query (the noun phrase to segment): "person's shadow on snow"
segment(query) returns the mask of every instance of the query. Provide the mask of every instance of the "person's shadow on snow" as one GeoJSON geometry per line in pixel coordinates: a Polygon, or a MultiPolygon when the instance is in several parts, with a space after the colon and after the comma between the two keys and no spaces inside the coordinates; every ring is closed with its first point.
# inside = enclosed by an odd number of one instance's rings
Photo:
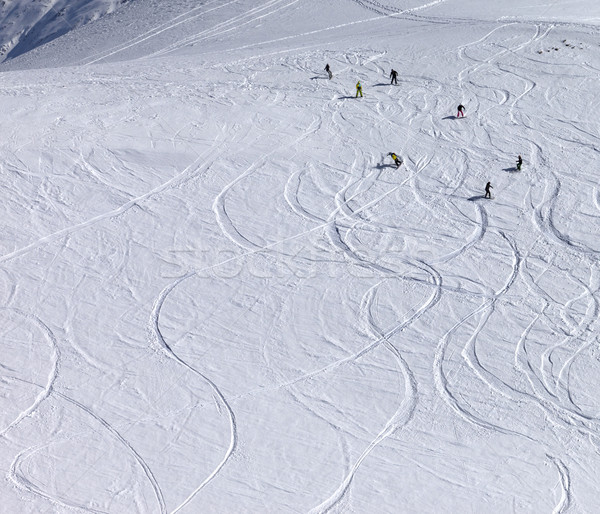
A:
{"type": "Polygon", "coordinates": [[[485,195],[478,195],[468,198],[468,201],[476,201],[481,199],[485,199],[485,195]]]}
{"type": "Polygon", "coordinates": [[[514,172],[518,171],[516,167],[510,167],[508,168],[504,168],[503,171],[510,172],[514,172]]]}
{"type": "Polygon", "coordinates": [[[391,168],[397,169],[398,167],[394,164],[381,163],[381,164],[376,165],[375,168],[381,170],[391,168]]]}
{"type": "Polygon", "coordinates": [[[339,98],[340,100],[347,99],[354,99],[358,97],[353,96],[340,96],[339,98]]]}
{"type": "Polygon", "coordinates": [[[452,115],[442,118],[444,120],[453,120],[458,118],[454,115],[452,115]]]}

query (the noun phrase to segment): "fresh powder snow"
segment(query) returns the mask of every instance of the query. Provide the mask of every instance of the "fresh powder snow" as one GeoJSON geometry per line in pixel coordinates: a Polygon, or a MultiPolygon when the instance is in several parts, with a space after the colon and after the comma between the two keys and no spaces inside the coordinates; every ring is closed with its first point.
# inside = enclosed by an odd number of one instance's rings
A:
{"type": "Polygon", "coordinates": [[[0,511],[8,513],[313,513],[600,513],[600,341],[597,333],[600,310],[600,98],[600,4],[594,0],[531,1],[451,0],[95,0],[30,2],[5,0],[1,7],[3,61],[0,65],[2,224],[0,280],[2,351],[0,355],[0,511]]]}

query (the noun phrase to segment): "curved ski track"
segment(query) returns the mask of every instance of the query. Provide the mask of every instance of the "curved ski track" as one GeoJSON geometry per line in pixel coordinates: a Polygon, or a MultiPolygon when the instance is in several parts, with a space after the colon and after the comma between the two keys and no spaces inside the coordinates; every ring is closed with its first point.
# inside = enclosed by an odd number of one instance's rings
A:
{"type": "MultiPolygon", "coordinates": [[[[535,133],[540,131],[547,145],[556,140],[588,146],[597,152],[597,136],[572,125],[568,136],[553,136],[549,128],[540,129],[518,109],[532,95],[539,94],[540,85],[502,60],[546,39],[555,24],[514,22],[497,24],[482,37],[458,48],[458,88],[476,121],[466,129],[445,126],[430,114],[444,106],[437,98],[448,84],[431,79],[420,89],[395,100],[391,106],[367,97],[349,116],[342,108],[343,102],[336,93],[302,128],[296,138],[249,164],[214,197],[212,208],[221,235],[242,251],[234,256],[193,270],[163,287],[153,303],[147,326],[151,343],[170,359],[200,379],[211,389],[219,410],[227,419],[230,441],[220,461],[193,491],[171,512],[175,514],[187,508],[205,486],[218,477],[238,447],[238,428],[232,402],[244,396],[283,389],[339,435],[344,468],[343,477],[332,493],[310,510],[311,514],[324,513],[343,507],[361,466],[377,446],[410,424],[418,406],[419,378],[393,340],[409,330],[420,318],[434,314],[443,292],[458,293],[482,303],[457,319],[437,340],[430,369],[436,393],[465,424],[544,446],[546,458],[558,471],[561,496],[552,513],[567,513],[575,503],[570,468],[556,454],[553,442],[534,439],[517,419],[502,424],[477,413],[453,386],[452,377],[460,370],[451,359],[458,347],[464,367],[481,385],[509,400],[539,406],[554,424],[597,440],[600,435],[600,417],[586,413],[577,404],[571,388],[573,363],[598,342],[594,333],[600,309],[600,277],[593,267],[587,281],[562,272],[581,292],[561,304],[544,289],[526,266],[539,257],[533,250],[539,239],[548,242],[550,246],[594,264],[600,252],[578,241],[554,223],[565,178],[554,171],[535,133]],[[371,341],[341,358],[291,378],[276,374],[276,383],[228,399],[214,380],[181,357],[161,333],[160,318],[163,306],[174,290],[199,274],[260,253],[287,258],[282,244],[311,235],[325,236],[331,259],[372,272],[376,283],[364,292],[358,314],[360,325],[371,341]],[[353,457],[342,428],[315,411],[294,392],[291,387],[349,364],[360,364],[361,358],[383,347],[403,382],[402,399],[380,430],[370,435],[353,457]],[[329,162],[311,162],[305,167],[293,168],[280,195],[291,212],[311,227],[267,243],[260,242],[230,215],[226,207],[235,201],[235,188],[255,179],[256,171],[269,164],[280,149],[291,152],[322,131],[336,147],[347,148],[351,163],[339,170],[329,162]],[[494,141],[489,134],[496,126],[490,110],[507,111],[509,122],[523,126],[523,140],[531,149],[531,167],[522,174],[533,184],[523,200],[522,217],[512,233],[496,223],[493,204],[471,203],[461,197],[473,171],[471,161],[490,147],[499,155],[514,141],[494,141]],[[532,299],[521,304],[533,317],[514,346],[514,367],[524,378],[525,386],[513,384],[485,367],[480,357],[480,335],[493,324],[503,303],[522,284],[532,299]],[[360,237],[367,234],[394,240],[411,233],[410,223],[424,213],[445,221],[451,230],[459,230],[462,237],[443,237],[443,251],[424,259],[406,249],[394,264],[369,251],[369,240],[360,237]],[[452,264],[478,251],[490,238],[503,240],[512,258],[510,270],[497,291],[476,278],[463,277],[476,291],[446,283],[452,264]],[[428,288],[427,298],[384,329],[375,312],[381,287],[387,280],[406,279],[406,269],[412,270],[428,288]],[[376,166],[378,157],[362,150],[356,132],[366,121],[371,139],[385,141],[389,129],[402,135],[403,175],[390,178],[384,166],[376,166]],[[342,175],[321,211],[302,194],[302,185],[325,170],[342,175]],[[402,222],[390,223],[377,210],[396,193],[409,193],[414,202],[400,205],[402,222]],[[440,163],[454,165],[456,175],[441,193],[434,193],[427,172],[440,163]],[[532,335],[542,321],[558,338],[546,343],[538,355],[528,343],[538,338],[532,335]],[[431,144],[435,155],[417,156],[411,141],[419,137],[431,144]],[[483,77],[489,70],[499,72],[509,85],[490,85],[483,77]],[[506,44],[505,32],[517,27],[524,28],[516,43],[506,44]],[[475,325],[464,342],[458,341],[457,333],[468,323],[475,325]],[[530,232],[540,234],[529,251],[519,251],[531,242],[530,232]],[[532,188],[537,179],[545,187],[541,195],[532,188]],[[453,159],[439,157],[451,150],[453,159]],[[583,315],[575,307],[585,304],[583,315]],[[476,51],[490,52],[476,58],[476,51]],[[447,196],[440,208],[440,195],[447,196]]],[[[84,412],[120,443],[142,470],[151,485],[161,514],[167,512],[162,490],[147,463],[115,427],[80,402],[54,389],[62,359],[59,345],[49,328],[38,318],[13,309],[39,326],[53,350],[48,380],[32,404],[0,431],[5,436],[52,394],[84,412]]],[[[226,137],[224,131],[211,148],[175,177],[115,209],[53,233],[0,257],[0,262],[7,262],[106,219],[117,217],[149,197],[178,186],[209,167],[223,149],[226,137]]],[[[160,57],[233,31],[296,4],[300,0],[267,0],[236,16],[162,48],[147,57],[160,57]]],[[[231,4],[234,0],[213,7],[214,0],[178,16],[129,41],[92,56],[85,65],[97,63],[231,4]]],[[[54,442],[49,442],[20,451],[10,467],[9,478],[18,488],[44,498],[58,507],[102,512],[56,497],[29,481],[25,469],[28,459],[54,442]]],[[[383,75],[390,57],[380,50],[362,53],[350,51],[339,64],[354,72],[363,68],[383,75]]],[[[445,1],[436,0],[405,10],[374,0],[352,0],[378,16],[357,23],[411,15],[445,1]]],[[[271,41],[278,41],[348,26],[343,24],[271,41]]],[[[278,92],[269,99],[272,106],[280,106],[287,97],[278,92]]],[[[81,163],[98,181],[102,179],[81,154],[81,163]]],[[[592,201],[600,212],[600,192],[594,187],[592,201]]],[[[300,59],[287,65],[310,70],[300,59]]],[[[435,23],[457,23],[465,20],[430,19],[435,23]]],[[[263,132],[260,137],[273,137],[278,129],[263,132]]],[[[510,191],[510,183],[495,191],[510,191]]],[[[443,184],[443,173],[434,179],[443,184]]]]}
{"type": "MultiPolygon", "coordinates": [[[[44,498],[57,506],[79,509],[89,512],[105,512],[72,502],[63,498],[59,498],[48,493],[28,480],[25,472],[21,468],[25,461],[40,451],[58,442],[56,439],[21,451],[14,459],[7,477],[19,488],[30,493],[44,498]]],[[[53,391],[54,396],[62,399],[78,408],[95,420],[121,444],[125,447],[142,469],[151,485],[157,501],[159,510],[163,514],[167,512],[162,491],[148,464],[115,427],[80,402],[58,391],[53,391]]]]}
{"type": "Polygon", "coordinates": [[[230,405],[216,384],[209,378],[201,372],[178,356],[168,343],[166,342],[161,333],[159,323],[160,313],[164,303],[170,293],[180,284],[186,280],[197,275],[194,273],[190,273],[173,282],[167,286],[161,291],[154,304],[151,315],[150,322],[150,329],[153,342],[169,357],[199,377],[211,387],[216,399],[224,408],[228,418],[230,430],[230,443],[221,461],[209,475],[189,495],[181,504],[172,511],[171,514],[178,512],[191,502],[194,498],[207,484],[213,480],[225,465],[235,450],[237,443],[237,427],[234,413],[230,405]]]}

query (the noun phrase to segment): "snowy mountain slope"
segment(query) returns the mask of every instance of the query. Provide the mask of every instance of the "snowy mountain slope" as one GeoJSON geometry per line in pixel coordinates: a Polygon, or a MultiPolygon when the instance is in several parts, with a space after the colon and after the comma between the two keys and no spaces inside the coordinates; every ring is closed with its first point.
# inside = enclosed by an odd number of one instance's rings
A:
{"type": "Polygon", "coordinates": [[[0,54],[2,60],[14,58],[91,21],[97,20],[104,15],[113,11],[129,0],[79,0],[75,2],[71,0],[47,0],[41,1],[19,0],[4,0],[0,6],[0,54]]]}
{"type": "Polygon", "coordinates": [[[593,3],[561,3],[564,12],[510,2],[505,10],[521,11],[516,20],[474,2],[267,1],[205,3],[204,10],[175,1],[172,12],[146,10],[142,31],[120,18],[142,8],[136,3],[11,62],[36,69],[4,72],[0,98],[5,117],[2,153],[1,327],[0,466],[5,476],[0,492],[6,512],[329,512],[422,513],[595,512],[598,508],[598,341],[600,197],[597,190],[598,126],[597,76],[600,58],[593,3]],[[90,51],[102,32],[116,34],[111,44],[90,51]],[[406,163],[397,171],[386,154],[398,152],[406,163]],[[486,181],[493,184],[494,200],[482,199],[486,181]],[[398,86],[388,84],[392,66],[401,74],[398,86]],[[453,118],[459,101],[466,106],[466,119],[453,118]],[[363,82],[364,98],[354,99],[356,80],[363,82]],[[526,163],[519,173],[513,164],[520,153],[526,163]],[[547,21],[569,13],[569,24],[547,21]],[[332,65],[333,80],[326,79],[324,63],[332,65]]]}
{"type": "MultiPolygon", "coordinates": [[[[154,0],[137,0],[123,6],[115,16],[108,16],[65,35],[60,39],[4,64],[5,69],[40,68],[50,66],[81,65],[112,61],[120,61],[144,57],[152,57],[158,54],[191,51],[196,55],[199,51],[216,50],[222,55],[231,41],[236,45],[263,41],[270,38],[273,33],[296,37],[299,31],[304,32],[317,29],[328,30],[332,18],[318,16],[318,12],[309,4],[295,0],[273,0],[257,3],[250,0],[173,0],[168,7],[154,0]]],[[[372,12],[345,0],[332,0],[329,4],[329,10],[340,23],[352,23],[363,18],[369,18],[372,12]]]]}
{"type": "MultiPolygon", "coordinates": [[[[251,56],[257,51],[292,49],[304,46],[307,39],[314,39],[315,44],[326,45],[340,43],[340,39],[365,42],[372,38],[374,30],[389,30],[389,37],[404,37],[404,45],[412,45],[410,38],[413,31],[435,30],[439,24],[454,23],[458,26],[486,21],[558,23],[597,24],[600,20],[600,7],[586,0],[569,0],[526,7],[515,1],[485,3],[484,9],[479,1],[463,0],[459,2],[410,0],[383,3],[363,0],[329,0],[324,8],[325,15],[310,2],[303,0],[275,0],[256,2],[249,0],[172,0],[167,4],[153,0],[136,0],[124,4],[114,16],[104,16],[94,22],[69,31],[60,38],[3,64],[3,69],[22,69],[89,64],[177,54],[216,54],[217,58],[233,50],[240,56],[251,56]],[[409,19],[413,24],[398,24],[409,19]]],[[[427,45],[437,43],[434,36],[427,45]]]]}

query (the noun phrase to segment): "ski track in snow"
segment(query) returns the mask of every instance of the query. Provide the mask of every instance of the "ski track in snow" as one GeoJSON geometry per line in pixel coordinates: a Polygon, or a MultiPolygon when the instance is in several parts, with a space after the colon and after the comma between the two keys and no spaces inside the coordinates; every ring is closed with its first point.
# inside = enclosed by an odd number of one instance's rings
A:
{"type": "MultiPolygon", "coordinates": [[[[472,316],[483,314],[481,322],[463,350],[463,356],[476,375],[491,388],[498,391],[512,399],[518,398],[522,393],[498,379],[482,367],[477,358],[475,342],[478,334],[483,328],[493,312],[495,303],[511,286],[519,274],[519,266],[520,260],[518,252],[513,247],[515,258],[512,273],[507,283],[478,309],[459,322],[442,340],[436,354],[435,374],[438,391],[451,405],[456,412],[470,423],[507,434],[516,433],[520,436],[528,436],[483,420],[459,406],[447,386],[447,378],[443,368],[445,348],[452,332],[472,316]]],[[[393,271],[363,258],[345,242],[339,225],[342,221],[342,226],[356,216],[356,212],[351,210],[347,193],[353,188],[355,197],[368,190],[380,174],[373,172],[365,177],[353,178],[352,171],[345,186],[336,193],[335,198],[336,208],[323,223],[324,219],[309,212],[298,199],[298,190],[304,170],[299,170],[291,175],[287,182],[284,195],[287,203],[296,214],[325,226],[331,244],[356,263],[386,275],[393,274],[393,271]],[[363,190],[356,186],[363,185],[363,190]]],[[[404,415],[401,407],[378,435],[363,452],[348,473],[336,491],[326,500],[310,512],[327,512],[336,505],[345,496],[360,465],[372,450],[378,444],[410,419],[410,414],[404,415]],[[405,421],[399,423],[399,418],[405,421]]],[[[461,255],[481,241],[484,237],[488,226],[487,212],[478,204],[476,209],[479,219],[478,225],[471,237],[462,247],[435,260],[436,263],[445,263],[461,255]]],[[[537,25],[534,37],[508,50],[504,50],[482,63],[475,65],[468,73],[475,73],[482,65],[488,65],[509,51],[516,51],[546,36],[550,29],[542,33],[537,25]]],[[[365,353],[364,350],[354,355],[331,364],[322,369],[311,372],[280,386],[287,387],[335,368],[347,362],[353,362],[365,353]]],[[[408,405],[416,399],[416,385],[409,369],[401,365],[406,384],[412,384],[415,388],[407,387],[408,405]]],[[[521,94],[512,98],[510,115],[512,120],[516,103],[532,91],[535,86],[535,82],[528,82],[521,94]]],[[[420,198],[415,175],[411,175],[398,186],[411,182],[417,194],[417,198],[424,207],[428,208],[427,203],[420,198]]],[[[374,344],[366,348],[367,352],[382,342],[387,346],[391,344],[388,339],[393,333],[385,334],[381,334],[374,344]]],[[[232,184],[226,187],[225,191],[250,173],[250,168],[232,184]]],[[[501,105],[507,101],[511,95],[506,91],[502,93],[501,105]]],[[[244,246],[243,242],[235,238],[230,238],[240,246],[244,246]]],[[[400,354],[396,354],[397,361],[406,364],[400,354]]],[[[557,237],[560,242],[565,242],[563,237],[557,237]]],[[[415,410],[413,404],[409,411],[415,410]]],[[[220,222],[222,228],[226,225],[220,222]]],[[[430,304],[437,303],[437,299],[430,304]]]]}
{"type": "MultiPolygon", "coordinates": [[[[258,161],[254,163],[250,166],[234,180],[225,186],[216,197],[213,203],[213,210],[218,224],[223,234],[227,236],[233,243],[248,250],[261,250],[261,246],[249,240],[241,234],[227,213],[226,206],[226,199],[229,192],[239,183],[248,177],[258,168],[268,160],[274,153],[281,149],[276,149],[266,155],[258,161]]],[[[288,150],[313,134],[319,129],[321,122],[319,118],[315,118],[310,125],[296,140],[289,144],[286,148],[288,150]]]]}
{"type": "MultiPolygon", "coordinates": [[[[461,417],[469,423],[486,429],[503,433],[519,435],[524,435],[485,420],[474,414],[467,408],[462,406],[458,395],[451,393],[450,375],[443,370],[447,351],[455,332],[471,318],[483,315],[477,328],[466,344],[462,353],[468,363],[476,372],[481,379],[487,380],[489,387],[498,383],[489,379],[493,376],[483,369],[477,358],[475,343],[478,333],[482,330],[492,313],[494,305],[510,288],[518,275],[519,266],[521,261],[518,252],[509,241],[513,250],[514,260],[511,274],[502,288],[498,291],[492,293],[481,305],[458,321],[440,340],[436,349],[433,369],[436,388],[441,398],[461,417]]],[[[508,240],[505,235],[501,234],[504,238],[508,240]]],[[[455,373],[459,372],[457,367],[455,373]]]]}
{"type": "MultiPolygon", "coordinates": [[[[233,404],[241,399],[279,391],[335,434],[343,472],[310,498],[311,514],[357,509],[353,501],[366,458],[394,443],[393,435],[411,430],[422,390],[420,380],[433,380],[433,402],[445,403],[451,416],[476,432],[514,440],[541,454],[557,469],[560,498],[552,513],[566,513],[575,506],[570,458],[563,457],[556,429],[596,441],[600,435],[600,419],[578,394],[582,379],[578,366],[597,347],[596,321],[600,312],[600,276],[594,262],[600,252],[580,236],[574,223],[565,222],[573,177],[556,168],[549,146],[556,143],[597,153],[600,139],[585,123],[569,120],[539,123],[527,102],[542,96],[551,110],[552,92],[543,90],[543,80],[530,78],[519,61],[532,46],[544,44],[555,31],[555,24],[527,21],[482,22],[477,38],[451,49],[455,76],[443,79],[404,75],[399,95],[387,83],[387,71],[395,55],[377,45],[336,54],[337,76],[384,77],[358,104],[341,95],[348,85],[330,81],[325,92],[310,83],[279,91],[272,84],[258,85],[263,70],[313,72],[314,61],[333,55],[319,48],[317,34],[392,18],[458,24],[474,21],[421,17],[417,13],[446,2],[437,0],[404,9],[374,0],[352,0],[378,16],[240,46],[236,50],[297,38],[315,38],[292,58],[278,61],[279,50],[214,66],[217,70],[244,75],[236,86],[245,96],[231,98],[229,106],[244,110],[252,100],[277,112],[297,97],[304,102],[318,94],[319,113],[311,111],[288,132],[287,119],[254,114],[251,130],[242,135],[226,125],[204,153],[172,178],[112,209],[77,223],[62,218],[65,227],[0,256],[0,263],[8,263],[37,249],[67,239],[76,232],[121,215],[162,192],[180,188],[193,178],[204,176],[221,156],[235,148],[243,155],[262,140],[273,141],[273,150],[255,154],[239,169],[225,169],[223,183],[209,183],[215,231],[224,243],[239,250],[234,256],[204,265],[192,260],[177,268],[176,277],[154,297],[146,327],[151,345],[209,387],[230,434],[219,462],[173,510],[172,514],[202,507],[200,493],[213,480],[226,474],[240,444],[233,404]],[[222,392],[229,386],[177,352],[176,342],[167,341],[160,330],[165,302],[194,278],[261,253],[281,262],[295,255],[286,253],[285,244],[296,241],[319,252],[319,259],[297,257],[314,266],[335,263],[372,273],[359,303],[349,292],[343,278],[318,287],[340,289],[356,318],[358,347],[320,333],[339,353],[309,355],[311,364],[281,372],[266,343],[289,298],[283,297],[269,328],[261,334],[263,359],[269,381],[230,396],[222,392]],[[377,350],[383,350],[395,380],[386,385],[399,398],[369,435],[357,434],[358,418],[340,427],[295,388],[315,378],[336,381],[335,370],[352,365],[358,368],[377,350]],[[470,400],[481,401],[486,392],[546,415],[549,437],[535,433],[522,419],[489,417],[476,411],[470,400]],[[424,287],[428,293],[403,312],[379,320],[378,303],[383,301],[385,283],[399,281],[424,287]],[[241,212],[265,168],[277,171],[283,187],[262,198],[264,213],[241,212]],[[420,325],[433,325],[423,338],[433,340],[426,374],[413,364],[407,332],[420,325]],[[521,174],[475,169],[505,159],[509,148],[530,149],[525,168],[521,174]],[[380,149],[368,149],[362,140],[401,144],[402,168],[393,172],[379,159],[380,149]],[[493,171],[498,201],[485,203],[464,193],[473,183],[493,171]],[[252,223],[259,214],[291,216],[288,235],[276,237],[252,223]],[[455,93],[468,102],[468,123],[440,121],[440,114],[455,93]],[[513,349],[506,341],[486,340],[486,334],[505,322],[513,309],[523,316],[512,333],[513,349]],[[512,353],[513,369],[506,365],[500,374],[485,363],[486,353],[495,344],[512,353]],[[499,259],[490,264],[498,269],[488,282],[464,264],[483,255],[499,259]],[[563,298],[543,281],[544,272],[558,270],[572,294],[563,298]],[[478,304],[441,313],[440,300],[454,297],[478,304]],[[402,247],[393,260],[375,249],[392,241],[402,247]],[[591,266],[586,275],[577,275],[567,264],[574,257],[591,266]],[[294,158],[313,144],[319,151],[304,160],[294,158]],[[343,162],[332,159],[331,147],[344,149],[343,162]],[[457,374],[468,376],[470,389],[461,390],[457,374]],[[503,126],[520,126],[520,140],[508,129],[503,126]],[[292,162],[283,167],[277,160],[282,154],[292,162]],[[568,261],[554,267],[552,259],[568,261]]],[[[32,403],[0,430],[5,439],[52,395],[84,413],[127,452],[152,488],[159,513],[167,513],[165,495],[149,465],[118,428],[81,401],[55,389],[63,358],[56,337],[42,320],[11,305],[19,290],[7,269],[6,309],[38,326],[52,350],[47,380],[32,403]]],[[[299,5],[300,0],[268,0],[147,54],[140,63],[213,41],[299,5]]],[[[232,0],[215,6],[213,0],[163,22],[136,37],[80,61],[88,66],[103,62],[238,3],[232,0]]],[[[19,490],[44,499],[56,508],[100,512],[35,484],[28,474],[28,461],[61,440],[55,439],[17,452],[7,476],[19,490]]],[[[75,159],[60,150],[96,182],[119,197],[126,196],[126,189],[110,181],[83,149],[75,159]]],[[[106,282],[122,277],[132,256],[128,244],[122,242],[106,282]]],[[[468,486],[415,457],[406,459],[454,488],[468,486]]],[[[73,341],[73,347],[90,367],[110,372],[107,366],[73,341]]],[[[24,179],[33,174],[15,153],[6,169],[24,179]]],[[[590,186],[594,214],[585,214],[600,221],[600,189],[590,186]]],[[[296,295],[306,281],[298,277],[285,285],[296,295]]],[[[161,142],[147,129],[153,150],[161,142]]],[[[546,501],[557,499],[556,491],[545,491],[546,501]]],[[[588,77],[598,70],[581,64],[588,77]]],[[[113,166],[125,166],[115,153],[113,166]]],[[[262,477],[252,476],[256,489],[262,477]]]]}
{"type": "Polygon", "coordinates": [[[60,363],[61,353],[56,339],[49,327],[36,317],[32,315],[28,315],[16,309],[6,309],[17,313],[25,319],[30,319],[39,327],[52,349],[53,354],[51,368],[48,377],[48,381],[46,385],[36,398],[33,404],[25,410],[20,413],[17,418],[5,427],[1,428],[0,433],[0,437],[6,437],[6,434],[20,423],[25,418],[31,415],[39,406],[52,393],[54,384],[58,376],[60,363]]]}
{"type": "Polygon", "coordinates": [[[9,480],[18,488],[29,493],[43,498],[53,505],[60,508],[76,509],[81,511],[102,514],[106,514],[108,512],[87,507],[84,505],[73,502],[63,498],[58,498],[48,493],[26,478],[26,472],[21,469],[21,466],[25,464],[28,458],[50,445],[52,443],[46,443],[21,451],[14,460],[8,473],[9,480]]]}
{"type": "MultiPolygon", "coordinates": [[[[12,462],[8,477],[17,487],[31,494],[42,497],[58,506],[79,509],[88,512],[105,512],[81,504],[77,504],[67,499],[52,495],[36,485],[28,479],[26,471],[22,469],[28,459],[41,451],[61,441],[57,439],[27,449],[19,453],[12,462]]],[[[161,513],[167,512],[163,494],[149,466],[141,456],[114,426],[80,402],[58,391],[53,391],[54,397],[62,399],[78,408],[96,421],[128,451],[144,472],[151,485],[158,503],[158,508],[161,513]]],[[[43,394],[47,391],[44,389],[43,394]]]]}
{"type": "Polygon", "coordinates": [[[181,40],[176,43],[169,45],[156,52],[150,54],[145,58],[152,58],[166,55],[187,46],[191,46],[196,45],[207,39],[223,35],[229,32],[237,30],[241,27],[258,21],[266,17],[271,16],[279,11],[290,7],[301,0],[270,0],[262,4],[249,10],[241,15],[235,16],[224,22],[218,24],[211,28],[188,37],[181,40]]]}
{"type": "Polygon", "coordinates": [[[130,200],[116,209],[100,214],[92,218],[57,231],[51,234],[45,236],[21,248],[0,256],[0,263],[9,261],[26,254],[44,245],[50,244],[83,229],[87,228],[105,220],[118,217],[145,200],[154,196],[170,188],[179,186],[187,180],[189,180],[190,171],[192,170],[197,172],[201,169],[208,169],[210,164],[205,155],[201,155],[196,160],[180,173],[171,179],[163,183],[144,194],[130,200]]]}
{"type": "Polygon", "coordinates": [[[99,62],[142,43],[167,31],[175,29],[183,24],[191,22],[211,12],[222,8],[237,2],[239,0],[232,0],[216,7],[204,10],[218,0],[213,0],[198,7],[192,9],[166,22],[151,30],[146,32],[127,42],[116,46],[109,50],[92,55],[79,62],[79,64],[88,66],[99,62]],[[195,14],[197,10],[202,10],[199,14],[195,14]]]}
{"type": "Polygon", "coordinates": [[[362,312],[372,336],[378,341],[383,340],[385,347],[390,351],[402,373],[405,385],[403,401],[384,427],[365,449],[348,472],[340,485],[332,495],[310,511],[315,514],[328,512],[341,501],[349,489],[356,473],[363,462],[376,446],[408,423],[412,417],[416,408],[417,398],[417,383],[414,375],[407,363],[394,345],[376,324],[371,309],[376,296],[377,288],[382,284],[377,284],[367,292],[363,300],[362,312]]]}
{"type": "Polygon", "coordinates": [[[552,514],[561,514],[567,512],[571,505],[570,475],[568,469],[561,460],[553,456],[547,455],[550,460],[557,468],[559,475],[561,490],[561,498],[558,504],[552,512],[552,514]]]}
{"type": "Polygon", "coordinates": [[[195,273],[190,273],[173,282],[167,286],[161,291],[154,304],[151,315],[150,324],[150,331],[152,335],[152,341],[169,357],[199,377],[210,386],[218,403],[223,406],[227,415],[230,432],[230,443],[222,459],[212,472],[208,475],[184,501],[170,513],[173,514],[180,511],[189,504],[200,491],[209,483],[213,480],[225,465],[234,452],[237,444],[237,426],[234,413],[230,405],[223,394],[215,383],[209,378],[201,372],[178,356],[168,343],[164,339],[160,330],[159,321],[161,310],[165,301],[170,293],[180,284],[186,280],[195,276],[195,273]]]}

